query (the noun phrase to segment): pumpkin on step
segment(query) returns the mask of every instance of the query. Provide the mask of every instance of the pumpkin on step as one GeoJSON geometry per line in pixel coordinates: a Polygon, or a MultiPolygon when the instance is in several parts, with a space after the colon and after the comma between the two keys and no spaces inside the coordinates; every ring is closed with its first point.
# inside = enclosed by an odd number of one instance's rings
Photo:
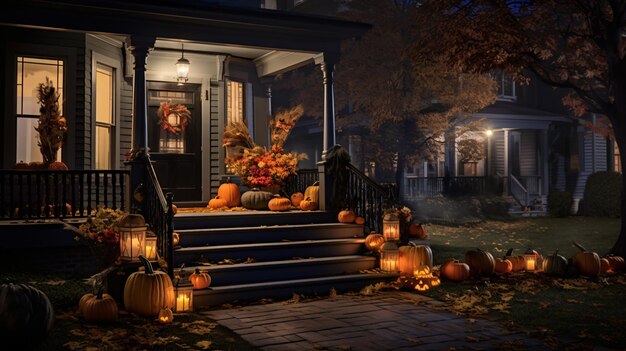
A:
{"type": "Polygon", "coordinates": [[[231,183],[231,178],[227,176],[226,182],[220,185],[218,189],[217,195],[222,199],[226,201],[226,207],[236,207],[241,205],[241,194],[239,188],[237,184],[231,183]]]}
{"type": "Polygon", "coordinates": [[[353,211],[349,210],[343,210],[339,212],[338,217],[338,221],[341,223],[352,223],[356,220],[356,215],[353,211]]]}
{"type": "Polygon", "coordinates": [[[512,264],[509,260],[505,259],[498,258],[496,259],[495,260],[495,271],[498,273],[507,273],[512,271],[512,264]]]}
{"type": "Polygon", "coordinates": [[[172,241],[173,246],[175,246],[179,245],[180,241],[180,235],[178,233],[174,232],[173,234],[172,241]]]}
{"type": "Polygon", "coordinates": [[[281,197],[280,195],[275,195],[274,198],[273,198],[269,201],[268,206],[271,211],[286,211],[290,209],[291,207],[291,203],[289,199],[281,197]]]}
{"type": "Polygon", "coordinates": [[[597,253],[588,251],[581,245],[577,242],[573,242],[574,247],[575,246],[582,251],[575,255],[573,260],[574,264],[579,270],[581,275],[592,277],[597,276],[600,272],[601,266],[600,259],[597,253]]]}
{"type": "Polygon", "coordinates": [[[295,192],[297,193],[293,193],[290,198],[291,200],[292,205],[297,208],[301,207],[300,206],[301,201],[304,200],[304,195],[300,192],[295,192]]]}
{"type": "Polygon", "coordinates": [[[364,243],[367,249],[371,251],[374,251],[379,249],[385,241],[383,235],[373,232],[367,236],[364,243]]]}
{"type": "Polygon", "coordinates": [[[440,274],[445,278],[449,280],[458,282],[466,280],[470,277],[470,267],[466,263],[462,263],[457,260],[452,259],[445,262],[441,265],[440,274]]]}
{"type": "Polygon", "coordinates": [[[433,258],[432,257],[432,252],[429,246],[423,245],[416,245],[412,243],[410,245],[404,246],[400,246],[399,251],[399,261],[398,266],[401,273],[412,276],[415,270],[417,270],[424,266],[432,267],[433,258]]]}
{"type": "Polygon", "coordinates": [[[109,322],[113,321],[117,318],[118,312],[117,302],[108,294],[103,293],[103,289],[101,286],[95,295],[90,293],[83,295],[79,303],[79,311],[85,320],[91,322],[109,322]]]}
{"type": "Polygon", "coordinates": [[[316,181],[310,186],[306,188],[304,194],[304,199],[309,198],[314,202],[319,203],[319,182],[316,181]]]}
{"type": "Polygon", "coordinates": [[[161,309],[165,307],[174,306],[175,301],[173,284],[167,273],[160,271],[155,271],[150,263],[144,256],[140,255],[139,257],[145,269],[143,272],[139,271],[131,274],[126,282],[124,289],[124,305],[127,311],[146,317],[156,317],[161,309]]]}
{"type": "Polygon", "coordinates": [[[488,252],[484,251],[480,249],[468,251],[465,255],[465,261],[470,268],[470,273],[472,276],[489,275],[494,273],[495,267],[495,261],[492,255],[488,252]]]}
{"type": "Polygon", "coordinates": [[[300,209],[309,211],[316,210],[317,210],[318,206],[318,204],[310,199],[311,198],[306,198],[300,202],[300,209]]]}
{"type": "Polygon", "coordinates": [[[510,248],[506,253],[504,257],[504,259],[509,260],[512,264],[512,271],[515,272],[524,270],[526,267],[526,263],[523,255],[515,255],[515,256],[512,254],[514,249],[510,248]]]}
{"type": "Polygon", "coordinates": [[[365,218],[360,216],[357,216],[355,219],[354,223],[358,225],[363,225],[365,222],[365,218]]]}
{"type": "Polygon", "coordinates": [[[227,205],[227,201],[224,199],[220,198],[220,197],[218,194],[215,198],[210,200],[207,207],[211,209],[220,209],[225,207],[229,207],[227,205]]]}
{"type": "Polygon", "coordinates": [[[209,274],[207,272],[203,272],[196,268],[194,272],[189,277],[189,279],[193,285],[193,289],[204,289],[210,286],[211,282],[211,278],[209,274]]]}
{"type": "Polygon", "coordinates": [[[261,191],[257,188],[253,188],[242,195],[241,200],[243,207],[254,210],[267,210],[269,201],[272,199],[273,195],[272,193],[265,191],[261,191]]]}

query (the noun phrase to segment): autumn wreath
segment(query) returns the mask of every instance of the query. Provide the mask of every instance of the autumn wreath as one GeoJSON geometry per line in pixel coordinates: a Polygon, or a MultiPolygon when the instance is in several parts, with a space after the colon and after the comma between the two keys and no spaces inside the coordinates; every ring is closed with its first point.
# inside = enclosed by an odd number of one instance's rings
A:
{"type": "Polygon", "coordinates": [[[158,123],[164,131],[167,130],[174,134],[179,134],[184,131],[186,127],[191,121],[191,115],[187,107],[181,104],[171,104],[167,102],[162,102],[157,112],[159,119],[158,123]]]}

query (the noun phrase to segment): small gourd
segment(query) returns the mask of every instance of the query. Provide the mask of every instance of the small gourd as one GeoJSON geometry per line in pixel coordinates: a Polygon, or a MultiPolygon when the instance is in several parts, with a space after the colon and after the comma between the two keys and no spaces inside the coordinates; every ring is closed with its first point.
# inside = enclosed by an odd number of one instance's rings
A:
{"type": "Polygon", "coordinates": [[[218,194],[215,198],[210,200],[207,207],[211,209],[218,209],[226,207],[228,207],[227,202],[225,199],[220,198],[220,197],[218,194]]]}
{"type": "Polygon", "coordinates": [[[269,201],[268,206],[271,211],[286,211],[290,209],[291,207],[291,203],[289,199],[280,197],[280,195],[275,195],[274,198],[269,201]]]}
{"type": "Polygon", "coordinates": [[[313,210],[317,210],[318,206],[318,204],[310,199],[311,198],[306,198],[300,202],[300,209],[309,211],[313,210]]]}
{"type": "Polygon", "coordinates": [[[193,285],[193,289],[195,290],[204,289],[210,286],[211,282],[211,278],[209,274],[205,272],[200,271],[197,267],[194,272],[189,277],[189,279],[193,285]]]}
{"type": "Polygon", "coordinates": [[[341,223],[352,223],[356,220],[356,215],[353,211],[349,210],[343,210],[339,212],[338,217],[338,221],[341,223]]]}

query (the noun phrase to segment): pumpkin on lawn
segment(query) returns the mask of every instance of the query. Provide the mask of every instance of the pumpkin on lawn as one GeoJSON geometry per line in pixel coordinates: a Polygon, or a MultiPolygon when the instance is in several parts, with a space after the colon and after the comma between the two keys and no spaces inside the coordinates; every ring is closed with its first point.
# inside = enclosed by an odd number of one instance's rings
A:
{"type": "Polygon", "coordinates": [[[611,272],[611,268],[608,259],[604,258],[601,258],[600,261],[600,274],[603,274],[611,272]]]}
{"type": "Polygon", "coordinates": [[[465,255],[465,261],[470,268],[470,273],[472,276],[489,275],[494,273],[495,267],[495,261],[492,255],[489,252],[479,249],[468,251],[465,255]]]}
{"type": "Polygon", "coordinates": [[[257,210],[267,210],[269,201],[272,199],[273,195],[272,193],[265,191],[261,191],[257,188],[250,189],[252,190],[247,191],[241,196],[241,200],[242,206],[248,209],[257,210]]]}
{"type": "Polygon", "coordinates": [[[291,209],[291,202],[289,199],[281,197],[281,196],[277,194],[268,202],[268,206],[271,211],[286,211],[291,209]]]}
{"type": "Polygon", "coordinates": [[[341,223],[352,223],[356,220],[356,215],[353,211],[349,210],[343,210],[339,212],[338,217],[338,221],[341,223]]]}
{"type": "Polygon", "coordinates": [[[496,259],[495,260],[495,271],[498,273],[507,273],[512,271],[512,264],[509,260],[505,259],[498,258],[496,259]]]}
{"type": "Polygon", "coordinates": [[[574,247],[575,246],[582,251],[575,254],[573,261],[575,265],[579,270],[581,275],[585,276],[594,277],[600,274],[601,266],[600,259],[597,253],[588,251],[581,245],[577,242],[573,242],[574,247]]]}
{"type": "Polygon", "coordinates": [[[221,198],[220,197],[218,194],[217,196],[209,201],[207,207],[211,209],[218,209],[226,207],[228,207],[228,204],[226,200],[221,198]]]}
{"type": "Polygon", "coordinates": [[[21,350],[27,348],[32,348],[44,339],[50,330],[54,320],[54,314],[52,305],[46,295],[41,291],[31,286],[22,284],[14,284],[8,281],[0,284],[0,339],[2,343],[3,349],[14,350],[21,350]]]}
{"type": "Polygon", "coordinates": [[[544,273],[557,275],[561,276],[566,274],[568,266],[568,261],[564,256],[558,255],[558,249],[551,255],[546,257],[543,261],[542,265],[542,269],[544,273]]]}
{"type": "Polygon", "coordinates": [[[164,308],[159,311],[158,318],[159,323],[163,324],[167,324],[172,323],[174,318],[173,311],[169,308],[164,308]]]}
{"type": "Polygon", "coordinates": [[[319,182],[317,181],[310,186],[306,188],[304,194],[304,199],[309,198],[314,202],[319,203],[319,182]]]}
{"type": "Polygon", "coordinates": [[[367,236],[364,243],[367,249],[371,251],[374,251],[379,249],[385,241],[384,236],[378,233],[373,232],[367,236]]]}
{"type": "Polygon", "coordinates": [[[113,321],[117,318],[118,312],[117,304],[111,295],[103,293],[103,288],[100,287],[96,295],[89,293],[82,296],[79,302],[79,311],[85,320],[91,322],[109,322],[113,321]]]}
{"type": "Polygon", "coordinates": [[[143,272],[139,271],[131,274],[126,282],[124,289],[124,304],[127,311],[135,313],[138,315],[148,317],[156,317],[162,308],[173,306],[175,301],[173,284],[169,276],[164,272],[154,270],[151,263],[141,254],[139,257],[145,269],[143,272]]]}
{"type": "Polygon", "coordinates": [[[428,236],[425,230],[421,224],[411,223],[408,228],[408,233],[409,237],[413,237],[421,239],[425,239],[428,236]]]}
{"type": "Polygon", "coordinates": [[[504,259],[509,260],[512,264],[512,271],[515,272],[523,270],[526,268],[526,264],[524,256],[520,255],[515,255],[515,256],[512,254],[514,249],[510,248],[506,253],[504,257],[504,259]]]}
{"type": "Polygon", "coordinates": [[[432,256],[432,252],[429,246],[423,245],[416,245],[410,242],[410,245],[400,246],[399,251],[399,261],[398,265],[399,269],[402,274],[407,274],[412,276],[415,271],[422,268],[424,266],[432,267],[433,258],[432,256]]]}
{"type": "Polygon", "coordinates": [[[605,257],[608,261],[612,271],[615,272],[622,272],[626,268],[626,264],[623,257],[614,255],[609,255],[605,257]]]}
{"type": "Polygon", "coordinates": [[[227,207],[236,207],[241,205],[241,194],[239,188],[237,184],[231,183],[230,177],[227,177],[226,182],[220,185],[218,189],[217,195],[222,199],[226,201],[227,207]]]}
{"type": "Polygon", "coordinates": [[[301,207],[300,206],[301,201],[304,200],[304,196],[303,193],[299,192],[295,192],[297,193],[293,193],[290,198],[291,200],[292,205],[297,208],[301,207]]]}
{"type": "Polygon", "coordinates": [[[317,202],[312,201],[310,198],[306,198],[300,202],[299,206],[301,210],[305,210],[309,211],[316,210],[318,209],[318,205],[317,202]]]}
{"type": "Polygon", "coordinates": [[[441,276],[449,280],[458,282],[466,280],[470,277],[470,267],[466,263],[462,263],[457,260],[452,259],[442,263],[440,271],[441,276]]]}
{"type": "Polygon", "coordinates": [[[207,272],[203,272],[196,268],[194,272],[189,277],[189,279],[193,285],[193,289],[204,289],[210,286],[211,282],[211,278],[209,274],[207,272]]]}

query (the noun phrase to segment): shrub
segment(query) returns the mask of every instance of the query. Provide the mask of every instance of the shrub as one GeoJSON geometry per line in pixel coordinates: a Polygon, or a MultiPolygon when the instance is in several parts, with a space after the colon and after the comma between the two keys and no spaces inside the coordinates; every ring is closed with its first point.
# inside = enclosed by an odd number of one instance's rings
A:
{"type": "Polygon", "coordinates": [[[597,172],[590,175],[587,180],[585,188],[583,202],[580,209],[580,213],[587,216],[608,217],[620,217],[621,209],[622,175],[615,172],[597,172]]]}
{"type": "Polygon", "coordinates": [[[572,194],[568,192],[551,191],[548,197],[548,208],[550,216],[559,217],[566,217],[570,214],[570,210],[572,205],[572,194]]]}

